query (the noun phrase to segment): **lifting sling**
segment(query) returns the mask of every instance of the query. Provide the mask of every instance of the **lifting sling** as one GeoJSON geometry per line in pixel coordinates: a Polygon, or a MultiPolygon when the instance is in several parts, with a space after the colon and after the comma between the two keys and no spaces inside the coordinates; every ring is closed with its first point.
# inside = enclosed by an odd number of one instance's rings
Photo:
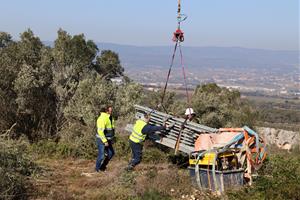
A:
{"type": "MultiPolygon", "coordinates": [[[[180,59],[180,64],[182,68],[183,77],[184,79],[184,83],[188,107],[190,108],[190,102],[187,85],[186,75],[183,60],[183,55],[181,47],[181,44],[184,40],[184,34],[182,30],[181,29],[181,22],[183,22],[187,17],[186,15],[182,14],[181,13],[181,2],[182,1],[178,0],[177,20],[177,28],[175,32],[173,34],[173,39],[172,39],[175,43],[174,49],[173,52],[171,59],[171,63],[169,68],[165,85],[163,91],[160,105],[161,105],[165,112],[168,113],[168,112],[164,106],[165,105],[163,105],[166,92],[171,72],[173,66],[176,53],[176,52],[179,47],[180,59]]],[[[181,132],[182,132],[187,121],[187,117],[180,129],[180,130],[175,146],[175,154],[176,154],[179,148],[179,146],[181,138],[181,132]]]]}

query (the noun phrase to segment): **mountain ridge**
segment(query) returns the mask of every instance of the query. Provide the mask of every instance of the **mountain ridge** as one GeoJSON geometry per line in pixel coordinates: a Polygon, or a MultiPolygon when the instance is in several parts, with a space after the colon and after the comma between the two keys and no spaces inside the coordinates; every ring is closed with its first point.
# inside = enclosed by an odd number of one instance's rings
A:
{"type": "MultiPolygon", "coordinates": [[[[242,67],[242,68],[251,66],[257,68],[265,67],[267,68],[274,67],[279,68],[284,67],[293,68],[299,66],[299,51],[293,50],[277,50],[255,49],[240,47],[197,47],[183,46],[182,49],[185,60],[185,64],[192,68],[197,67],[213,67],[220,68],[224,67],[226,68],[231,67],[235,68],[238,67],[242,67]]],[[[160,66],[169,66],[170,59],[174,47],[170,46],[140,46],[122,45],[110,43],[97,43],[100,50],[109,49],[118,52],[122,62],[128,67],[137,67],[160,66]]]]}
{"type": "MultiPolygon", "coordinates": [[[[277,50],[263,49],[239,47],[198,46],[186,46],[182,45],[182,50],[184,57],[184,64],[192,69],[197,68],[222,68],[226,69],[231,68],[238,69],[236,68],[245,69],[253,68],[257,70],[269,70],[273,69],[282,71],[291,70],[297,70],[299,67],[299,59],[300,51],[294,50],[277,50]]],[[[95,42],[100,51],[109,49],[118,53],[121,61],[125,68],[135,69],[135,68],[139,69],[157,66],[158,67],[168,67],[170,64],[171,55],[173,51],[174,46],[141,46],[125,44],[121,44],[100,42],[95,42]]],[[[53,46],[55,42],[48,41],[43,42],[49,46],[53,46]]],[[[174,64],[179,65],[179,59],[176,59],[174,64]]],[[[178,52],[176,58],[180,57],[178,52]]]]}

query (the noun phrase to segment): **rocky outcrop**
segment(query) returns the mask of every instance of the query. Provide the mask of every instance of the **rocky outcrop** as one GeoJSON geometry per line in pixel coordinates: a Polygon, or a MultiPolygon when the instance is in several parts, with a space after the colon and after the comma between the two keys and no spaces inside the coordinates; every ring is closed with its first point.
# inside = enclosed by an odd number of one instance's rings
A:
{"type": "Polygon", "coordinates": [[[289,131],[280,129],[277,129],[265,127],[256,127],[257,132],[265,139],[266,143],[270,145],[273,144],[277,145],[279,148],[283,149],[290,150],[295,147],[300,145],[300,133],[298,132],[289,131]]]}

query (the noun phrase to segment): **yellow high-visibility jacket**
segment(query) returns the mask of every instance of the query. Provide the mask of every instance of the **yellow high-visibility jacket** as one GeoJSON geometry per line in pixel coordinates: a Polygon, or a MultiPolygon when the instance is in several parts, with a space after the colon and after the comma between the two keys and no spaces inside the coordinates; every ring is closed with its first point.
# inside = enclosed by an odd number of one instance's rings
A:
{"type": "Polygon", "coordinates": [[[102,112],[101,113],[97,120],[97,132],[96,137],[100,138],[103,143],[106,143],[108,139],[109,140],[112,140],[114,137],[114,119],[110,120],[110,116],[108,113],[102,112]]]}
{"type": "Polygon", "coordinates": [[[142,130],[147,124],[145,121],[141,120],[137,120],[133,128],[133,130],[129,138],[132,141],[136,143],[140,143],[144,141],[146,137],[146,134],[144,134],[143,135],[142,130]]]}

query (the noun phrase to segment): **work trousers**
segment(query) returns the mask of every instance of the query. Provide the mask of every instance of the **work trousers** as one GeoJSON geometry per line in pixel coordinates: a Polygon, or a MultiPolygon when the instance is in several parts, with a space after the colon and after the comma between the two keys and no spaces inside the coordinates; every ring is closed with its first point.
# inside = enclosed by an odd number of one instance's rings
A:
{"type": "Polygon", "coordinates": [[[132,151],[132,158],[130,162],[129,161],[129,166],[133,167],[137,165],[141,162],[142,158],[143,143],[136,143],[130,140],[129,139],[129,143],[132,151]]]}
{"type": "Polygon", "coordinates": [[[112,141],[108,140],[108,144],[107,148],[100,138],[96,138],[96,142],[98,150],[98,154],[96,162],[96,168],[95,168],[98,173],[99,170],[103,171],[105,170],[107,165],[114,155],[115,153],[112,145],[112,141]]]}

